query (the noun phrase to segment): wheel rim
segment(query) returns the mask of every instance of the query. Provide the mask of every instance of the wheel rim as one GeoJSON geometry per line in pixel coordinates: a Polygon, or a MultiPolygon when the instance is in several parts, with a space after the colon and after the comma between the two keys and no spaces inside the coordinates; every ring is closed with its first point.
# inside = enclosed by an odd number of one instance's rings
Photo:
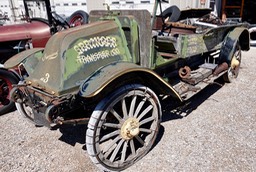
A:
{"type": "Polygon", "coordinates": [[[10,102],[9,98],[10,96],[9,94],[11,89],[13,88],[12,85],[12,83],[7,79],[3,77],[0,77],[0,94],[1,96],[0,101],[1,99],[0,104],[0,108],[2,108],[4,106],[9,104],[10,102]]]}
{"type": "Polygon", "coordinates": [[[237,44],[235,52],[231,60],[231,65],[229,69],[228,70],[228,77],[231,81],[232,80],[238,77],[240,67],[241,63],[241,47],[238,45],[237,44]]]}
{"type": "Polygon", "coordinates": [[[110,104],[106,105],[101,114],[96,127],[94,129],[97,136],[94,138],[95,146],[94,148],[99,162],[108,169],[118,169],[118,170],[126,168],[131,165],[136,161],[143,157],[150,149],[156,137],[158,131],[159,123],[159,113],[160,108],[157,100],[149,94],[148,94],[146,90],[141,90],[137,89],[122,94],[117,96],[113,101],[109,100],[110,104]]]}
{"type": "Polygon", "coordinates": [[[83,16],[79,15],[77,15],[73,17],[70,21],[70,25],[74,26],[78,26],[82,25],[83,21],[83,16]]]}
{"type": "Polygon", "coordinates": [[[32,110],[33,109],[23,103],[15,103],[16,105],[16,107],[20,114],[21,114],[26,117],[30,121],[34,123],[34,115],[32,110]]]}

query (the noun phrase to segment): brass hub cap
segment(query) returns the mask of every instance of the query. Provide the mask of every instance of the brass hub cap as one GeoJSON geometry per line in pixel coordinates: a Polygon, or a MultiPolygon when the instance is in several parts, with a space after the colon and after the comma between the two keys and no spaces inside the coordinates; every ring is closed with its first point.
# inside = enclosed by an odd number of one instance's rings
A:
{"type": "Polygon", "coordinates": [[[234,58],[233,58],[231,62],[231,68],[234,69],[240,65],[240,63],[238,59],[234,58]]]}
{"type": "Polygon", "coordinates": [[[121,134],[122,138],[126,140],[130,140],[131,139],[139,134],[139,121],[135,118],[128,118],[123,124],[121,128],[121,134]]]}

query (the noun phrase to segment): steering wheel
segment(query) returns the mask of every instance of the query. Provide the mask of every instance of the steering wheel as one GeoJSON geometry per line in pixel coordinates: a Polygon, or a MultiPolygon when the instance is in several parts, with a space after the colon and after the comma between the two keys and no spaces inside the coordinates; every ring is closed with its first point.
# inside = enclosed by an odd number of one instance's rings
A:
{"type": "Polygon", "coordinates": [[[62,17],[55,12],[52,12],[52,13],[54,24],[56,27],[57,31],[60,31],[61,30],[70,28],[70,26],[68,22],[62,17]]]}

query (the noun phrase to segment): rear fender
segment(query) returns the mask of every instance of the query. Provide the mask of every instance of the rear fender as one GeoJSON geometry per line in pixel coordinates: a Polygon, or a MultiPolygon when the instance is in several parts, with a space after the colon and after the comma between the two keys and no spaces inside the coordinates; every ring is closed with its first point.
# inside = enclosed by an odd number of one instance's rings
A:
{"type": "Polygon", "coordinates": [[[250,35],[248,29],[244,27],[236,27],[235,29],[229,32],[223,42],[220,53],[220,63],[224,62],[228,62],[229,65],[231,60],[231,59],[236,47],[235,47],[238,41],[241,47],[241,50],[248,51],[250,48],[250,35]]]}
{"type": "Polygon", "coordinates": [[[79,95],[86,98],[100,97],[101,98],[105,96],[109,93],[123,85],[132,84],[142,84],[149,87],[158,94],[169,95],[174,98],[182,101],[180,96],[174,89],[171,85],[170,85],[154,72],[151,70],[137,65],[132,63],[122,63],[118,62],[104,67],[97,71],[82,84],[81,85],[79,91],[79,95]]]}

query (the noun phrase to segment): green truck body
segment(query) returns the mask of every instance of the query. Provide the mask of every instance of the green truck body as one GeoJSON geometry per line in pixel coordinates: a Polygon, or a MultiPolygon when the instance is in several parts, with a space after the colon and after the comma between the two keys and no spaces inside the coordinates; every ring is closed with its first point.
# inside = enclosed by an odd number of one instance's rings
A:
{"type": "MultiPolygon", "coordinates": [[[[144,156],[152,147],[158,132],[162,114],[161,105],[162,100],[167,99],[179,105],[222,76],[229,82],[237,77],[241,59],[241,50],[249,50],[249,32],[245,25],[224,25],[213,28],[207,28],[204,32],[198,33],[183,32],[192,28],[180,27],[182,33],[171,33],[175,27],[170,24],[165,25],[166,30],[154,28],[150,13],[145,10],[125,10],[123,11],[93,11],[90,15],[90,24],[74,28],[57,33],[50,38],[43,52],[29,72],[29,76],[12,89],[11,98],[16,102],[18,110],[38,125],[52,126],[54,124],[71,124],[87,123],[86,142],[87,150],[93,162],[102,169],[113,171],[122,170],[130,166],[144,156]],[[81,109],[82,113],[74,112],[81,109]],[[30,114],[27,109],[31,110],[30,114]]],[[[23,63],[24,67],[31,65],[29,58],[23,63]]]]}

